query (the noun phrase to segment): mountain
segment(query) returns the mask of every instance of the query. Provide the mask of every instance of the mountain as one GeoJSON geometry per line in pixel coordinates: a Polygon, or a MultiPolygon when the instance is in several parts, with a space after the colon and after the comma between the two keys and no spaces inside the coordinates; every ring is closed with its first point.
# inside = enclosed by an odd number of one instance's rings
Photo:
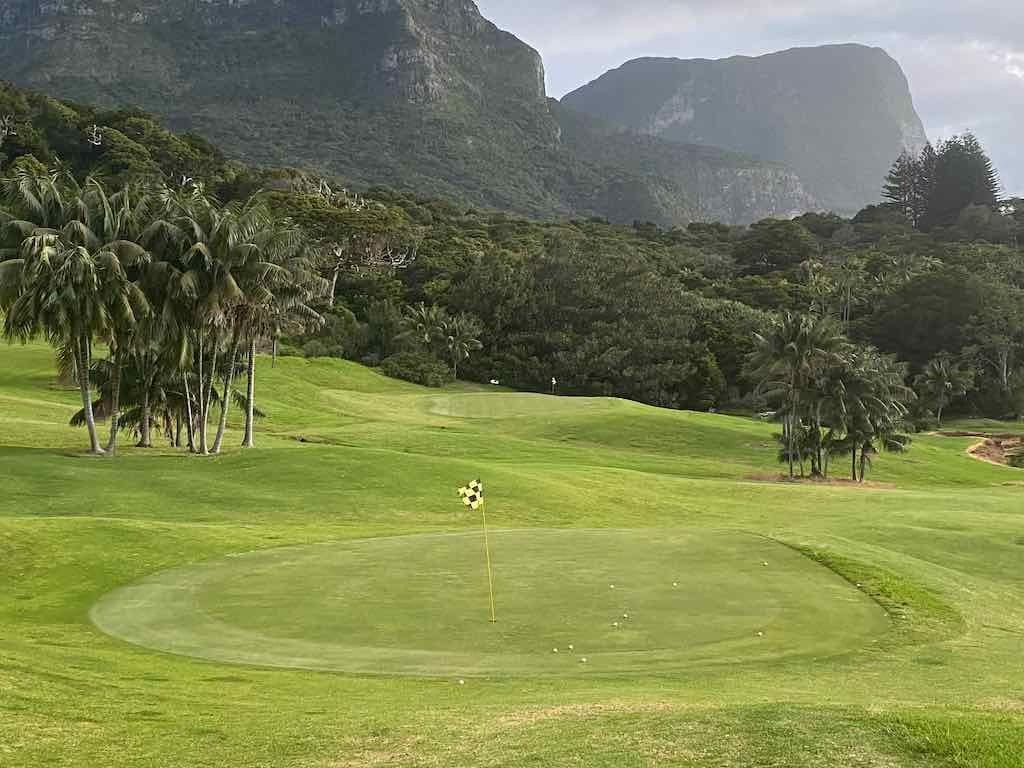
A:
{"type": "Polygon", "coordinates": [[[827,207],[850,213],[878,200],[883,178],[902,149],[919,150],[927,140],[922,122],[916,113],[906,77],[898,63],[882,50],[853,44],[795,49],[759,57],[735,57],[722,60],[646,58],[630,62],[563,98],[563,105],[640,133],[673,141],[710,145],[785,164],[802,178],[809,192],[827,207]]]}
{"type": "Polygon", "coordinates": [[[63,98],[107,107],[134,106],[161,116],[173,130],[195,132],[240,160],[265,165],[294,165],[339,178],[355,187],[380,185],[533,216],[598,215],[617,221],[648,219],[661,224],[683,224],[694,219],[716,219],[738,224],[816,207],[793,170],[725,150],[688,147],[632,134],[572,112],[545,97],[543,62],[535,50],[483,18],[471,0],[67,0],[0,0],[0,78],[63,98]]]}

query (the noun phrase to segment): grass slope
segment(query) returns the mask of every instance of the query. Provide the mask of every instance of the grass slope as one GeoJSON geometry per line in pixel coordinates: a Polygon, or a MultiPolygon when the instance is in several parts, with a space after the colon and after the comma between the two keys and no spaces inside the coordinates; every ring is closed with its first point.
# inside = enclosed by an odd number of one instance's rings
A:
{"type": "MultiPolygon", "coordinates": [[[[439,394],[391,381],[350,363],[290,360],[259,366],[260,406],[268,412],[256,451],[202,460],[165,451],[128,451],[113,461],[82,457],[83,434],[63,425],[75,408],[75,393],[53,386],[51,351],[34,345],[0,349],[0,649],[0,764],[7,766],[583,766],[795,766],[1014,768],[1024,763],[1024,601],[1024,474],[968,458],[970,440],[921,436],[908,457],[879,459],[871,488],[751,482],[771,470],[770,427],[742,419],[660,411],[618,401],[540,398],[460,387],[439,394]],[[706,632],[723,664],[681,663],[666,669],[621,668],[615,673],[549,674],[547,655],[507,675],[468,676],[462,687],[449,677],[365,676],[237,665],[161,653],[112,638],[90,622],[90,610],[116,590],[251,551],[256,562],[282,547],[367,547],[356,539],[475,531],[476,518],[458,508],[453,486],[479,474],[488,482],[494,526],[563,552],[577,530],[627,530],[616,558],[639,579],[653,578],[642,553],[673,537],[692,538],[710,566],[744,559],[741,543],[753,536],[787,545],[787,571],[783,598],[822,608],[821,583],[872,612],[885,608],[891,629],[850,621],[849,608],[803,625],[793,647],[836,642],[801,658],[721,645],[753,627],[723,628],[712,593],[691,614],[696,632],[706,632]],[[715,554],[716,536],[731,542],[715,554]]],[[[295,590],[264,577],[257,594],[282,611],[277,627],[248,627],[277,641],[338,634],[346,613],[304,625],[285,615],[295,590]]],[[[246,575],[198,600],[236,626],[248,620],[246,575]]],[[[372,566],[387,574],[423,555],[413,539],[403,539],[372,566]]],[[[421,629],[417,647],[458,653],[442,623],[421,629]]],[[[727,585],[728,566],[707,575],[707,587],[758,596],[762,582],[727,585]]],[[[530,634],[560,610],[560,597],[542,592],[530,634]]],[[[329,557],[313,567],[326,579],[350,579],[352,565],[329,557]]],[[[678,617],[671,605],[650,630],[663,640],[678,617]]],[[[329,594],[308,595],[302,617],[316,616],[329,594]]],[[[595,625],[606,613],[597,602],[580,620],[595,625]]],[[[407,605],[395,613],[428,616],[429,606],[407,605]]],[[[614,634],[603,628],[594,635],[613,652],[614,634]]],[[[375,624],[359,640],[380,648],[375,624]]]]}

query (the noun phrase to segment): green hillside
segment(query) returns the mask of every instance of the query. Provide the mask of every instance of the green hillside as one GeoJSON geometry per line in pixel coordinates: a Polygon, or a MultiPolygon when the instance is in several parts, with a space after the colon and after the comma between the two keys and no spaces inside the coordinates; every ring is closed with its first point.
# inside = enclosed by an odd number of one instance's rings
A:
{"type": "Polygon", "coordinates": [[[260,449],[211,457],[127,449],[114,460],[81,456],[83,435],[66,425],[78,394],[57,384],[49,347],[0,346],[0,680],[0,763],[7,766],[550,766],[793,766],[1014,768],[1024,761],[1022,521],[1024,473],[968,458],[971,440],[920,436],[906,457],[880,457],[868,486],[777,483],[771,427],[749,419],[659,410],[618,400],[557,398],[470,387],[424,390],[337,360],[259,360],[260,449]],[[462,508],[454,489],[477,475],[485,480],[493,532],[499,623],[488,625],[478,515],[462,508]],[[173,596],[146,601],[163,584],[173,596]],[[168,607],[188,613],[167,621],[168,607]]]}
{"type": "Polygon", "coordinates": [[[334,177],[355,188],[381,186],[539,218],[599,215],[628,224],[635,218],[679,225],[694,220],[720,220],[738,224],[817,207],[790,168],[720,149],[687,147],[623,135],[605,137],[592,125],[587,145],[571,138],[589,118],[573,116],[546,98],[543,63],[536,50],[486,20],[471,0],[206,0],[202,2],[138,0],[127,5],[83,0],[71,6],[28,0],[0,2],[0,78],[62,98],[113,109],[140,108],[160,116],[174,130],[195,132],[246,163],[268,166],[291,165],[334,177]]]}

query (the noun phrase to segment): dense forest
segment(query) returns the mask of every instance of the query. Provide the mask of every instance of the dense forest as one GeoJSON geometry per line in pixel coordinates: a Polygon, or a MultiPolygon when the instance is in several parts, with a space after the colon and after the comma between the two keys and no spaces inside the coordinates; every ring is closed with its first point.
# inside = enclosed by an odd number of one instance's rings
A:
{"type": "MultiPolygon", "coordinates": [[[[204,353],[181,354],[179,366],[192,371],[212,352],[233,362],[218,374],[229,393],[235,366],[245,365],[246,344],[279,354],[346,357],[433,386],[455,377],[570,395],[616,395],[671,408],[776,413],[783,422],[782,459],[823,474],[828,439],[850,452],[850,396],[821,402],[827,385],[850,393],[873,370],[870,403],[884,399],[891,404],[862,443],[861,461],[877,447],[899,446],[903,431],[961,412],[1008,419],[1024,415],[1024,201],[1001,199],[996,173],[977,140],[969,134],[897,159],[888,180],[879,179],[879,203],[849,219],[812,212],[792,220],[766,220],[744,228],[697,222],[668,230],[643,222],[621,227],[602,220],[534,221],[378,189],[349,191],[341,180],[323,179],[292,169],[256,169],[230,161],[198,136],[175,136],[138,111],[99,111],[0,86],[0,175],[6,179],[1,260],[18,256],[25,231],[15,226],[33,206],[18,178],[74,178],[77,188],[175,202],[179,224],[223,212],[261,222],[255,230],[301,232],[303,260],[297,270],[318,272],[318,282],[303,278],[305,314],[280,313],[256,332],[217,331],[204,353]],[[800,354],[786,365],[779,361],[799,347],[800,354]]],[[[213,378],[204,384],[207,409],[218,388],[213,378]]],[[[153,209],[150,222],[168,220],[167,209],[153,209]]]]}

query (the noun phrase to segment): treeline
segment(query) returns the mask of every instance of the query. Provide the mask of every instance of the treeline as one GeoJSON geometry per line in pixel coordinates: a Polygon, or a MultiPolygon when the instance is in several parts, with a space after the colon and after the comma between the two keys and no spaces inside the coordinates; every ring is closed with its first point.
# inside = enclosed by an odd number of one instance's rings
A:
{"type": "MultiPolygon", "coordinates": [[[[745,228],[702,223],[667,231],[641,221],[628,228],[597,220],[535,222],[383,190],[354,193],[340,183],[292,170],[259,170],[229,162],[197,139],[173,136],[135,112],[99,112],[0,89],[0,103],[22,97],[16,142],[8,137],[0,147],[0,160],[9,168],[17,157],[75,158],[68,171],[80,179],[89,171],[105,175],[107,189],[119,190],[132,178],[160,179],[170,197],[199,182],[222,205],[240,205],[261,188],[259,203],[273,219],[299,229],[324,291],[313,306],[324,322],[313,327],[279,324],[264,335],[283,354],[347,357],[423,383],[439,385],[456,374],[480,382],[495,381],[524,390],[549,391],[552,377],[563,394],[616,395],[666,407],[772,412],[783,420],[783,458],[822,475],[833,447],[858,443],[856,464],[893,441],[889,437],[956,412],[1011,419],[1024,413],[1024,262],[1020,245],[1024,211],[1021,201],[999,200],[995,172],[976,139],[962,136],[940,145],[925,158],[900,158],[885,191],[887,201],[848,219],[829,214],[808,214],[793,220],[766,220],[745,228]],[[893,397],[886,417],[871,416],[879,427],[850,432],[852,422],[839,421],[844,404],[821,405],[821,419],[802,410],[813,398],[767,386],[772,379],[758,350],[788,316],[803,323],[825,318],[842,337],[844,375],[872,367],[886,380],[895,372],[916,397],[893,397]],[[101,144],[91,144],[93,126],[101,132],[101,144]]],[[[808,376],[812,388],[825,379],[808,376]]]]}
{"type": "Polygon", "coordinates": [[[914,227],[927,231],[940,227],[951,227],[970,209],[983,216],[985,211],[995,211],[1000,203],[1000,184],[998,175],[990,159],[978,140],[971,133],[941,142],[937,148],[928,143],[917,156],[906,151],[896,160],[883,188],[883,195],[914,227]]]}

